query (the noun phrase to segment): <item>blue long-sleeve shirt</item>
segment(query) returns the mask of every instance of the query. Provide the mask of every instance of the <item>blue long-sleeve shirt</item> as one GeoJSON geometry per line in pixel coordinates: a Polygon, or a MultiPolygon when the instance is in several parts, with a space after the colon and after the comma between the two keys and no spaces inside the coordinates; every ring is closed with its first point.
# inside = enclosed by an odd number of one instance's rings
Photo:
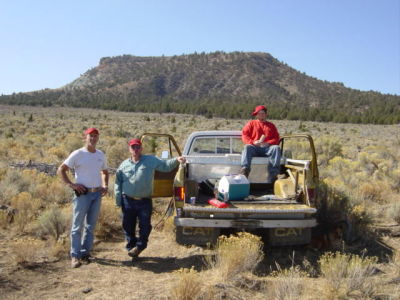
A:
{"type": "Polygon", "coordinates": [[[122,194],[125,194],[131,197],[138,198],[151,198],[153,189],[153,182],[155,170],[163,172],[168,172],[174,169],[179,164],[176,158],[165,160],[158,159],[157,157],[150,155],[142,155],[137,163],[133,162],[131,158],[124,160],[117,170],[115,180],[115,187],[114,189],[115,193],[116,205],[121,207],[122,198],[122,194]]]}

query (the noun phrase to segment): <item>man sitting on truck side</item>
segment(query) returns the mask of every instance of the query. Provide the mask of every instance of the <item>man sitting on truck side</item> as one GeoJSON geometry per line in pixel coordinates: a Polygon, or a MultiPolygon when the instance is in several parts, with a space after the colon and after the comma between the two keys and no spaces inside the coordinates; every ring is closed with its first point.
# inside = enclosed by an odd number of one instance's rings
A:
{"type": "Polygon", "coordinates": [[[279,173],[280,166],[281,152],[278,144],[280,139],[278,131],[276,127],[273,123],[266,121],[267,113],[267,108],[263,105],[259,105],[254,110],[252,114],[256,119],[248,122],[242,129],[242,140],[245,144],[242,154],[241,163],[241,169],[240,173],[248,177],[251,170],[251,162],[253,157],[269,157],[267,183],[273,183],[279,173]]]}

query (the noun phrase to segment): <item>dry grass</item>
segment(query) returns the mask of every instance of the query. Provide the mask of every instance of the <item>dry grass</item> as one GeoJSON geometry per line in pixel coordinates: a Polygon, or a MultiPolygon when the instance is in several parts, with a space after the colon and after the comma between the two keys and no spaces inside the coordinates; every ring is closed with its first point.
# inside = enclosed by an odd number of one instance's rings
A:
{"type": "Polygon", "coordinates": [[[176,300],[191,300],[202,299],[202,288],[204,287],[204,283],[200,273],[199,273],[193,269],[182,269],[176,272],[176,277],[175,275],[174,281],[170,289],[170,298],[176,300]]]}
{"type": "Polygon", "coordinates": [[[400,203],[398,202],[396,202],[391,204],[388,210],[389,214],[389,217],[393,219],[396,223],[400,225],[400,203]]]}
{"type": "Polygon", "coordinates": [[[40,207],[40,200],[36,198],[32,198],[31,194],[27,192],[22,192],[15,196],[11,200],[11,206],[17,210],[16,214],[14,218],[14,222],[16,227],[19,232],[23,232],[26,227],[30,222],[34,220],[34,217],[38,214],[38,210],[40,207]]]}
{"type": "Polygon", "coordinates": [[[26,239],[21,239],[15,242],[11,246],[11,253],[9,257],[12,263],[25,267],[28,267],[38,262],[38,259],[42,256],[44,248],[44,243],[34,239],[24,238],[26,239]]]}
{"type": "Polygon", "coordinates": [[[175,240],[175,234],[176,228],[174,224],[174,217],[172,216],[170,216],[160,223],[160,224],[158,228],[161,228],[164,235],[168,237],[169,239],[174,240],[175,240]]]}
{"type": "Polygon", "coordinates": [[[49,247],[50,249],[49,255],[56,260],[64,259],[69,258],[70,246],[70,242],[66,239],[65,235],[63,238],[58,240],[58,241],[51,243],[49,247]]]}
{"type": "Polygon", "coordinates": [[[390,260],[389,265],[389,266],[391,270],[391,277],[399,279],[400,277],[400,250],[396,250],[390,260]]]}
{"type": "Polygon", "coordinates": [[[247,291],[258,285],[260,280],[249,277],[263,257],[262,247],[263,245],[259,237],[243,232],[235,236],[227,237],[220,237],[216,247],[214,256],[206,256],[205,260],[208,270],[202,272],[198,272],[193,269],[183,269],[178,271],[170,290],[171,299],[247,299],[249,295],[255,293],[247,291]]]}
{"type": "Polygon", "coordinates": [[[65,233],[70,226],[70,216],[65,214],[58,206],[54,206],[49,209],[45,211],[39,216],[38,221],[38,235],[43,237],[44,236],[51,236],[56,243],[61,236],[65,233]]]}
{"type": "Polygon", "coordinates": [[[377,260],[376,258],[367,258],[354,255],[340,254],[342,253],[327,253],[320,258],[319,263],[322,275],[325,279],[327,287],[326,291],[326,297],[330,299],[339,299],[349,297],[360,297],[363,299],[372,299],[376,292],[377,288],[372,276],[375,271],[374,265],[376,264],[377,260]]]}
{"type": "Polygon", "coordinates": [[[212,275],[221,282],[229,282],[231,283],[239,279],[240,275],[247,272],[252,272],[263,258],[264,255],[262,250],[263,244],[260,237],[247,233],[243,232],[231,237],[222,236],[218,239],[215,256],[206,258],[206,262],[209,268],[212,269],[212,275]]]}
{"type": "Polygon", "coordinates": [[[28,191],[31,181],[23,177],[20,171],[9,169],[11,170],[6,170],[0,183],[0,204],[10,204],[10,200],[18,194],[24,191],[28,191]]]}
{"type": "Polygon", "coordinates": [[[120,235],[122,234],[120,213],[121,214],[120,208],[116,207],[114,199],[109,196],[102,197],[101,209],[99,217],[97,222],[95,234],[97,238],[104,241],[105,240],[112,238],[116,235],[120,235]]]}
{"type": "Polygon", "coordinates": [[[306,279],[310,276],[306,272],[301,270],[299,266],[292,266],[287,269],[282,269],[277,263],[277,269],[279,270],[273,272],[272,275],[274,278],[271,283],[266,289],[267,292],[270,298],[280,300],[290,300],[301,299],[307,284],[306,279]]]}
{"type": "Polygon", "coordinates": [[[9,218],[6,211],[4,210],[0,210],[0,228],[5,229],[8,227],[9,223],[9,218]]]}

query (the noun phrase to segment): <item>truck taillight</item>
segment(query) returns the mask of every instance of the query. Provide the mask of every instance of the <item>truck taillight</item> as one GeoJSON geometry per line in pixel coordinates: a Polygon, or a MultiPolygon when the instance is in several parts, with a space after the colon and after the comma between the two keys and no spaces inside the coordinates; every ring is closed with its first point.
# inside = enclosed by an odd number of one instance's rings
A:
{"type": "Polygon", "coordinates": [[[185,191],[184,187],[174,187],[174,191],[175,201],[184,201],[185,199],[185,191]]]}

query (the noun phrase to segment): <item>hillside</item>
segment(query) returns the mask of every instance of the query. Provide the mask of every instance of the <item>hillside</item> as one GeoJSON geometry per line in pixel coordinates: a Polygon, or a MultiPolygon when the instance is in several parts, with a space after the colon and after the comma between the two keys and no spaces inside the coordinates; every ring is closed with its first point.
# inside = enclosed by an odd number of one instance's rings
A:
{"type": "Polygon", "coordinates": [[[255,53],[235,52],[231,53],[216,52],[208,54],[203,53],[168,57],[140,57],[128,55],[102,58],[98,66],[89,70],[74,81],[58,89],[49,89],[27,93],[21,93],[0,97],[0,104],[19,104],[51,106],[56,105],[79,107],[87,107],[127,111],[156,112],[172,112],[198,114],[209,117],[218,116],[237,118],[247,118],[253,106],[262,103],[270,106],[270,117],[276,119],[329,121],[342,122],[391,124],[400,122],[400,96],[386,95],[375,92],[363,92],[345,87],[342,83],[322,81],[300,72],[279,61],[267,53],[255,53]]]}

